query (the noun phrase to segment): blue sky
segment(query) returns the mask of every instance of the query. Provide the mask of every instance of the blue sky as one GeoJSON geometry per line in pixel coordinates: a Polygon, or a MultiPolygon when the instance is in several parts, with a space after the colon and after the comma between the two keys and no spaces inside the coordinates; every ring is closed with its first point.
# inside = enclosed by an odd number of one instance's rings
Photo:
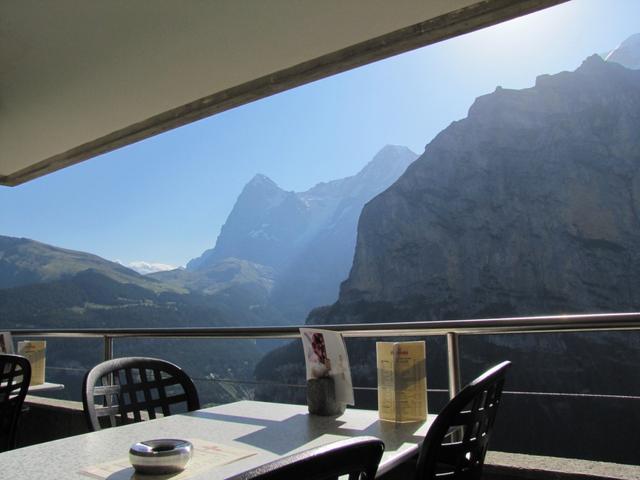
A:
{"type": "Polygon", "coordinates": [[[30,238],[58,246],[94,253],[111,260],[156,262],[179,266],[213,246],[221,227],[243,187],[257,172],[267,175],[284,189],[302,191],[317,183],[355,174],[386,144],[406,145],[419,154],[433,137],[453,121],[463,118],[476,97],[493,92],[498,85],[507,88],[526,88],[534,85],[536,75],[576,69],[586,56],[611,50],[631,34],[640,32],[640,0],[575,0],[560,6],[347,72],[229,111],[96,158],[14,188],[0,187],[0,234],[30,238]]]}

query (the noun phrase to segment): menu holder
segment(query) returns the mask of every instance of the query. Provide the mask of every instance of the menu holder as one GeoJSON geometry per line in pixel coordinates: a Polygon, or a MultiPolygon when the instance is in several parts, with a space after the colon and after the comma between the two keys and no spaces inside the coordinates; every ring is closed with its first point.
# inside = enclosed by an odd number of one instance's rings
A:
{"type": "Polygon", "coordinates": [[[27,358],[31,365],[31,385],[39,385],[45,383],[45,372],[46,350],[46,341],[20,341],[18,344],[18,354],[27,358]]]}
{"type": "Polygon", "coordinates": [[[425,341],[417,341],[413,342],[376,342],[378,383],[378,404],[379,416],[381,420],[399,423],[425,421],[427,416],[425,341]]]}
{"type": "Polygon", "coordinates": [[[327,330],[307,328],[301,328],[300,330],[305,356],[307,384],[307,400],[310,413],[318,415],[338,415],[343,413],[347,404],[354,405],[354,395],[348,357],[345,344],[342,335],[338,332],[327,330]]]}

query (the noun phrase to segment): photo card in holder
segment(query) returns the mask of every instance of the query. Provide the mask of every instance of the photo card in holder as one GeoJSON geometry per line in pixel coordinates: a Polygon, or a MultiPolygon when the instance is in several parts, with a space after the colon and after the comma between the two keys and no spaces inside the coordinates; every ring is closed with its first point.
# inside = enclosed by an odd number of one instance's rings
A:
{"type": "Polygon", "coordinates": [[[309,328],[301,328],[300,330],[305,356],[307,381],[325,378],[331,378],[335,386],[335,396],[338,403],[354,405],[354,396],[349,361],[345,344],[341,333],[333,331],[309,328]]]}

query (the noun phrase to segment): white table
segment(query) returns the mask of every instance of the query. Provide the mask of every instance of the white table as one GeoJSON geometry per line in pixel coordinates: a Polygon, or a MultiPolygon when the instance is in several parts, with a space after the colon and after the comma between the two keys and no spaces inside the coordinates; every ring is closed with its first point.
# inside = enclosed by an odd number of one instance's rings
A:
{"type": "Polygon", "coordinates": [[[378,421],[377,411],[349,409],[340,417],[321,417],[309,415],[305,406],[249,401],[241,401],[184,414],[109,429],[36,445],[0,454],[3,480],[16,479],[57,479],[90,478],[79,472],[84,468],[126,457],[129,446],[136,442],[156,438],[202,439],[207,441],[255,451],[253,456],[217,467],[189,478],[223,479],[294,452],[356,436],[374,436],[384,440],[386,447],[382,465],[399,454],[415,448],[424,436],[428,427],[435,417],[430,415],[426,423],[396,424],[378,421]]]}
{"type": "Polygon", "coordinates": [[[30,384],[28,390],[28,394],[36,394],[44,392],[61,390],[65,389],[63,384],[60,384],[45,382],[37,385],[30,384]]]}

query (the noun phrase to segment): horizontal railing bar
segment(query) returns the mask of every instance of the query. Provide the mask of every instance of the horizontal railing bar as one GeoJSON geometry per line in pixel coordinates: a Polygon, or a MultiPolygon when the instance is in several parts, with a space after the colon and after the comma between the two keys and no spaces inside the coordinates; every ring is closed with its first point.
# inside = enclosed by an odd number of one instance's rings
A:
{"type": "MultiPolygon", "coordinates": [[[[602,398],[620,400],[640,400],[640,396],[634,395],[607,394],[593,393],[552,392],[518,391],[509,391],[505,390],[502,394],[511,395],[519,395],[561,397],[586,398],[602,398]]],[[[306,388],[306,384],[296,384],[255,380],[244,380],[224,378],[196,377],[190,377],[195,381],[236,384],[259,385],[293,388],[306,388]]],[[[47,369],[61,371],[76,372],[84,374],[88,369],[76,367],[65,367],[47,366],[47,369]]],[[[369,387],[353,386],[354,390],[359,391],[377,391],[377,387],[369,387]]],[[[437,393],[448,393],[448,389],[428,388],[426,392],[437,393]]]]}
{"type": "Polygon", "coordinates": [[[621,400],[640,400],[640,396],[634,395],[603,394],[593,393],[582,393],[560,392],[539,392],[517,391],[503,391],[503,394],[514,395],[543,396],[560,397],[583,398],[597,398],[621,400]]]}
{"type": "MultiPolygon", "coordinates": [[[[535,396],[568,397],[593,398],[601,398],[622,400],[640,400],[640,396],[630,395],[587,393],[557,392],[514,391],[504,390],[502,394],[511,395],[531,395],[535,396]]],[[[191,377],[195,381],[207,381],[221,383],[259,385],[282,387],[306,388],[306,384],[295,384],[255,380],[243,380],[223,378],[191,377]]],[[[357,391],[377,391],[378,387],[370,387],[354,386],[353,389],[357,391]]],[[[449,389],[427,388],[427,393],[448,393],[449,389]]]]}
{"type": "Polygon", "coordinates": [[[169,328],[59,329],[13,329],[12,334],[16,336],[28,336],[78,338],[110,336],[116,338],[138,337],[153,338],[217,338],[240,339],[278,338],[283,339],[299,337],[299,327],[320,328],[342,332],[345,337],[359,337],[363,338],[443,335],[449,333],[455,333],[473,335],[522,333],[549,333],[627,330],[640,330],[640,312],[622,313],[521,317],[457,320],[418,321],[413,322],[329,325],[273,326],[249,327],[191,327],[169,328]]]}

